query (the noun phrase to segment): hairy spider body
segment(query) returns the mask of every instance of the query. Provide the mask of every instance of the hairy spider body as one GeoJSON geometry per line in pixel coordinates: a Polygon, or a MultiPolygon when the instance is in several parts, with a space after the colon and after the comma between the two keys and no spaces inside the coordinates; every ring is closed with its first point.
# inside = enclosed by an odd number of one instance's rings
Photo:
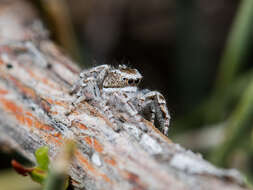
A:
{"type": "Polygon", "coordinates": [[[110,120],[113,120],[113,114],[111,110],[110,111],[112,105],[118,110],[124,111],[133,116],[142,115],[146,119],[157,125],[166,136],[169,128],[170,116],[167,108],[165,99],[162,94],[156,91],[145,90],[141,90],[137,87],[142,78],[142,76],[137,69],[133,69],[128,67],[124,65],[120,65],[117,69],[109,65],[102,65],[85,70],[80,73],[80,78],[74,85],[69,93],[75,95],[75,99],[72,104],[72,107],[68,114],[83,100],[91,101],[100,102],[100,107],[110,120]]]}

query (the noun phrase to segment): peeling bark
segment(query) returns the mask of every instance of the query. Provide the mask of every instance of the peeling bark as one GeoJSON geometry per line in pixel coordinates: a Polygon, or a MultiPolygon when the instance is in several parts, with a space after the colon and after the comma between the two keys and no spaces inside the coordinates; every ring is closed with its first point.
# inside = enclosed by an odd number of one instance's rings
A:
{"type": "Polygon", "coordinates": [[[148,189],[152,190],[183,189],[247,189],[240,174],[234,170],[226,170],[218,169],[201,158],[201,156],[188,151],[174,143],[164,136],[149,122],[143,119],[140,123],[149,130],[145,131],[138,127],[137,122],[126,113],[118,113],[117,118],[121,118],[120,131],[115,132],[110,121],[97,109],[84,101],[73,114],[67,117],[63,114],[69,106],[72,98],[68,93],[69,88],[78,77],[80,70],[70,59],[63,55],[57,46],[48,39],[47,32],[43,28],[33,8],[25,1],[18,0],[16,1],[0,1],[0,8],[0,141],[13,147],[31,161],[35,161],[34,152],[37,148],[46,145],[50,147],[50,157],[52,161],[66,138],[74,138],[78,146],[70,171],[71,183],[76,189],[130,189],[141,190],[148,189]]]}

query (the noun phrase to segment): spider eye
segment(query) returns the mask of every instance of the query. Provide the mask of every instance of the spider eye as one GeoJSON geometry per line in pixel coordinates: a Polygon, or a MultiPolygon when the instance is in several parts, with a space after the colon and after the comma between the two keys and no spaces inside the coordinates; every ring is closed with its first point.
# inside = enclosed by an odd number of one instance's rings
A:
{"type": "Polygon", "coordinates": [[[127,78],[123,78],[124,82],[126,79],[127,78]]]}
{"type": "Polygon", "coordinates": [[[133,79],[129,79],[128,82],[128,84],[133,84],[134,80],[133,82],[133,79]]]}
{"type": "Polygon", "coordinates": [[[140,81],[140,79],[136,79],[135,82],[137,85],[140,81]]]}

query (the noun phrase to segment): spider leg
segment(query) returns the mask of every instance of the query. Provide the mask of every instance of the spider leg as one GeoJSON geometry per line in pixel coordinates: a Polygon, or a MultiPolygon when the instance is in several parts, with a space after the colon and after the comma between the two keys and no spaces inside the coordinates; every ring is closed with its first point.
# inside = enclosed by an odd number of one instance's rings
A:
{"type": "MultiPolygon", "coordinates": [[[[80,87],[81,86],[75,94],[74,99],[71,103],[70,109],[64,114],[67,115],[68,115],[74,111],[82,101],[86,100],[87,101],[91,100],[94,101],[98,100],[100,97],[100,91],[97,85],[96,80],[92,77],[90,77],[83,81],[83,83],[79,83],[80,87]]],[[[75,89],[76,91],[76,86],[75,89]]]]}
{"type": "Polygon", "coordinates": [[[79,79],[79,80],[75,82],[73,86],[71,88],[69,92],[70,95],[73,95],[77,93],[78,91],[79,90],[80,90],[82,82],[81,80],[83,79],[79,79]]]}
{"type": "Polygon", "coordinates": [[[150,120],[152,123],[153,124],[154,124],[156,115],[156,112],[154,104],[151,104],[150,111],[151,112],[150,115],[150,120]]]}
{"type": "Polygon", "coordinates": [[[85,96],[81,96],[77,97],[73,102],[72,101],[70,107],[65,113],[66,116],[70,115],[77,107],[81,102],[85,100],[85,96]]]}
{"type": "MultiPolygon", "coordinates": [[[[122,112],[127,113],[132,117],[136,118],[138,121],[141,120],[141,116],[138,113],[138,111],[134,105],[131,101],[131,98],[126,98],[126,96],[124,96],[124,93],[119,92],[115,92],[113,93],[107,94],[104,96],[104,100],[107,102],[105,103],[110,105],[110,107],[106,106],[104,106],[104,111],[106,114],[108,118],[113,124],[115,129],[113,130],[117,131],[121,130],[120,125],[121,127],[121,123],[119,121],[118,115],[116,114],[115,116],[115,113],[121,113],[122,112]]],[[[142,130],[146,132],[147,130],[146,126],[139,125],[142,130]]]]}
{"type": "Polygon", "coordinates": [[[71,95],[73,95],[81,91],[79,90],[87,86],[87,82],[91,77],[95,82],[96,80],[96,87],[97,85],[100,89],[101,88],[103,81],[107,74],[109,69],[110,69],[110,66],[106,65],[101,65],[90,69],[84,70],[80,73],[80,79],[76,82],[74,84],[70,90],[69,93],[71,95]]]}
{"type": "Polygon", "coordinates": [[[67,113],[68,116],[79,104],[81,102],[84,100],[92,100],[90,99],[97,100],[100,96],[100,91],[103,81],[107,74],[109,69],[110,69],[110,66],[106,65],[101,65],[87,70],[83,70],[80,74],[80,78],[72,87],[69,92],[70,95],[75,95],[75,99],[72,103],[72,107],[67,113]]]}
{"type": "Polygon", "coordinates": [[[132,98],[127,98],[122,94],[119,92],[115,93],[113,93],[112,96],[108,96],[110,97],[109,102],[110,100],[110,105],[114,105],[117,110],[120,111],[126,111],[126,109],[128,113],[132,116],[136,116],[138,113],[138,111],[134,105],[132,104],[131,99],[132,98]]]}
{"type": "Polygon", "coordinates": [[[84,70],[80,73],[80,77],[81,79],[85,79],[91,77],[97,78],[96,79],[97,83],[100,88],[102,87],[102,84],[104,80],[107,75],[108,71],[110,70],[110,66],[108,65],[99,65],[101,66],[94,67],[90,69],[86,70],[84,70]]]}
{"type": "Polygon", "coordinates": [[[146,93],[140,98],[141,103],[142,102],[141,106],[143,110],[142,111],[148,108],[149,110],[149,116],[148,120],[150,120],[153,124],[156,119],[158,122],[159,127],[165,136],[166,135],[169,134],[168,133],[170,121],[170,116],[169,112],[167,108],[166,102],[164,96],[160,93],[156,91],[150,91],[146,93]]]}
{"type": "Polygon", "coordinates": [[[110,68],[110,66],[105,64],[103,65],[102,65],[88,69],[89,70],[83,70],[80,74],[80,78],[86,78],[92,76],[94,76],[94,74],[103,73],[109,70],[110,68]]]}

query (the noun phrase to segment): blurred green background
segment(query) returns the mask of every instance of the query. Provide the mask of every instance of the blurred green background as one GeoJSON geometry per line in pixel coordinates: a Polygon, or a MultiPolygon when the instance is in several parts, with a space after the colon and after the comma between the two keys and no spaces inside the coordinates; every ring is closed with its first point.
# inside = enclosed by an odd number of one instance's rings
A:
{"type": "MultiPolygon", "coordinates": [[[[115,65],[123,63],[140,70],[144,77],[141,87],[159,91],[163,93],[167,100],[172,117],[172,122],[169,136],[173,141],[202,154],[207,159],[218,166],[238,169],[247,176],[249,182],[253,182],[253,165],[251,161],[253,154],[253,86],[252,50],[253,34],[253,0],[153,0],[108,0],[104,1],[84,0],[42,0],[34,1],[29,1],[37,8],[46,26],[49,30],[52,38],[83,68],[105,63],[115,65]]],[[[4,176],[9,176],[10,160],[13,156],[2,152],[1,156],[0,185],[4,182],[4,176]]],[[[15,189],[22,189],[20,185],[15,189]]],[[[13,174],[13,179],[18,175],[13,174]]]]}

